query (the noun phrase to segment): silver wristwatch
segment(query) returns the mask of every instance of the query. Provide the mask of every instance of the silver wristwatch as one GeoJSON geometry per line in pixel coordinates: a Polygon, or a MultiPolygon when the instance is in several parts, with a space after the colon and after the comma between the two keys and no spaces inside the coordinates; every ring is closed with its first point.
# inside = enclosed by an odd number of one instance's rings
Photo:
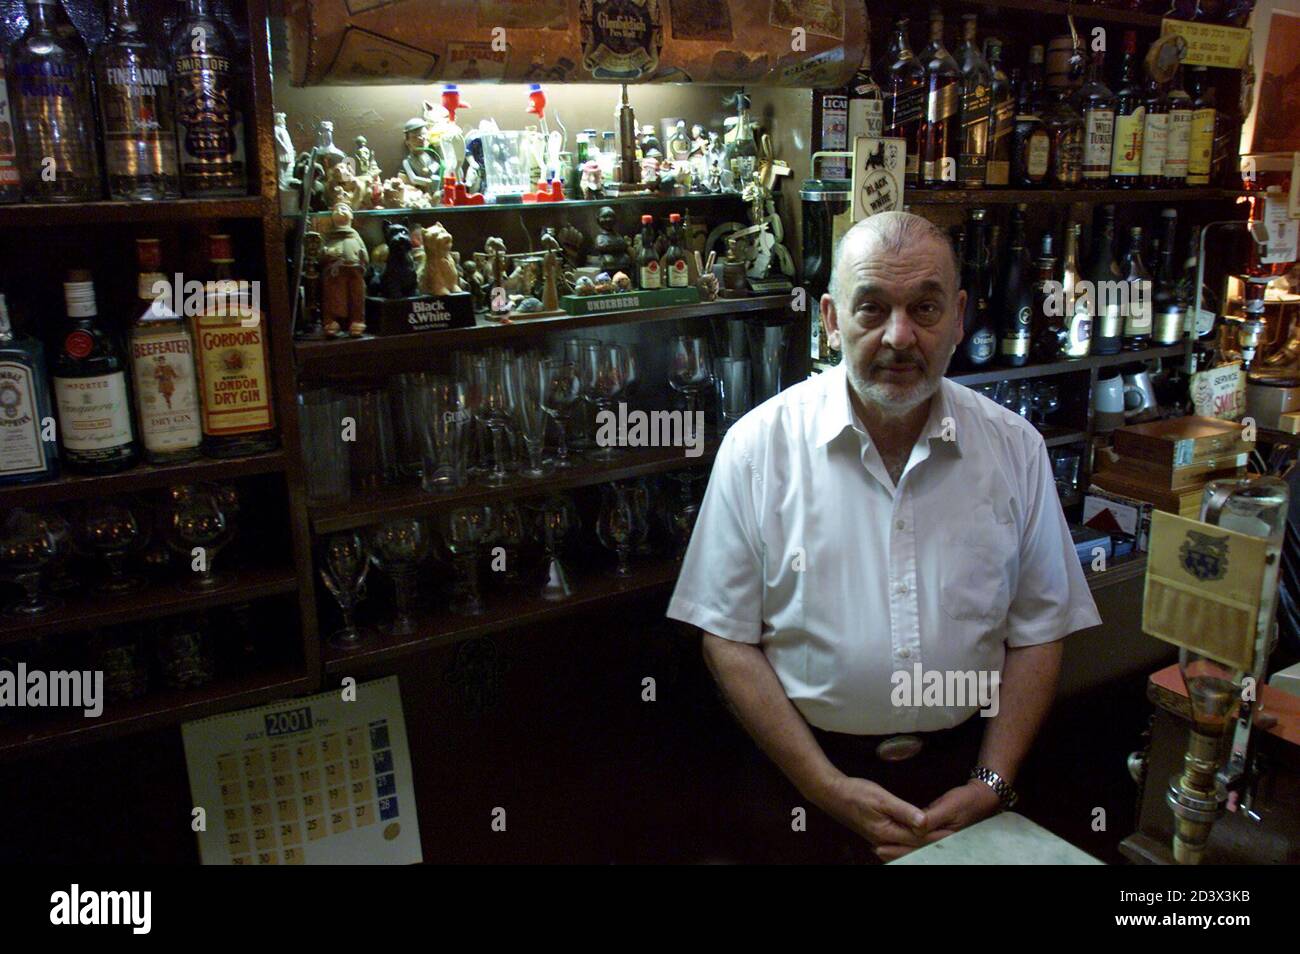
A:
{"type": "Polygon", "coordinates": [[[989,786],[999,798],[1002,810],[1011,810],[1018,801],[1018,795],[1009,783],[994,771],[983,766],[977,766],[971,770],[970,778],[979,780],[989,786]]]}

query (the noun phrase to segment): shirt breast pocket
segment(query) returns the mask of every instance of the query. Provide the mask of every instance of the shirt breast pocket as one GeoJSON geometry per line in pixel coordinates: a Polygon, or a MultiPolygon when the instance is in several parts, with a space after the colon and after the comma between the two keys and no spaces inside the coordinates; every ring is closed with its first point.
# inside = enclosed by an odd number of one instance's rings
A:
{"type": "Polygon", "coordinates": [[[1015,524],[1009,514],[999,514],[990,503],[982,502],[973,509],[969,519],[958,527],[955,541],[944,557],[941,578],[941,601],[945,612],[951,619],[996,625],[1004,620],[1010,605],[1018,569],[1019,537],[1015,524]]]}

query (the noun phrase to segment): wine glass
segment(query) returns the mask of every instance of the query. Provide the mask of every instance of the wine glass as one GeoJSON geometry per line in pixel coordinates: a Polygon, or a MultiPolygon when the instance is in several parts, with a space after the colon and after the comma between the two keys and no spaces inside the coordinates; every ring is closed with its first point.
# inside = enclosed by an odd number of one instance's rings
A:
{"type": "Polygon", "coordinates": [[[339,606],[343,616],[343,625],[331,635],[329,642],[335,648],[344,650],[353,649],[365,640],[355,623],[354,614],[356,606],[365,597],[365,583],[371,565],[369,548],[361,533],[355,530],[334,534],[326,541],[323,565],[319,571],[323,581],[339,606]]]}
{"type": "Polygon", "coordinates": [[[540,595],[545,601],[558,602],[571,597],[572,589],[567,572],[558,554],[565,538],[573,529],[574,517],[571,506],[565,498],[555,495],[542,502],[538,514],[540,533],[546,559],[546,579],[540,595]]]}
{"type": "Polygon", "coordinates": [[[96,587],[100,592],[113,593],[129,592],[143,585],[143,579],[138,575],[126,573],[126,563],[132,552],[147,542],[147,528],[143,528],[134,511],[129,505],[111,501],[97,501],[88,505],[82,523],[82,530],[87,546],[98,553],[108,565],[109,576],[96,587]]]}
{"type": "Polygon", "coordinates": [[[602,485],[602,503],[597,522],[597,535],[602,545],[616,553],[617,558],[616,575],[626,577],[631,575],[629,557],[635,542],[637,522],[634,506],[627,491],[618,483],[602,485]]]}
{"type": "Polygon", "coordinates": [[[548,416],[545,401],[547,383],[543,366],[537,355],[530,353],[516,356],[513,363],[513,389],[516,418],[528,456],[528,466],[521,471],[523,476],[533,479],[544,479],[548,473],[543,460],[546,426],[548,416]]]}
{"type": "Polygon", "coordinates": [[[229,519],[220,494],[208,487],[200,485],[184,485],[172,488],[167,513],[167,524],[170,545],[184,558],[189,558],[197,576],[187,586],[197,589],[210,589],[222,584],[226,581],[214,573],[213,567],[217,554],[233,539],[235,530],[233,522],[229,519]]]}
{"type": "Polygon", "coordinates": [[[7,614],[31,617],[41,615],[63,604],[60,599],[41,595],[44,569],[62,558],[68,547],[68,536],[58,533],[48,513],[19,509],[9,511],[0,527],[0,563],[6,566],[15,580],[25,591],[26,600],[8,608],[7,614]]]}
{"type": "Polygon", "coordinates": [[[528,538],[527,528],[522,512],[514,501],[507,501],[493,508],[492,528],[493,534],[492,544],[503,548],[505,555],[505,568],[502,574],[506,582],[517,583],[520,578],[518,563],[521,550],[528,538]]]}
{"type": "MultiPolygon", "coordinates": [[[[584,390],[595,405],[598,435],[603,412],[608,412],[613,401],[621,395],[626,384],[628,367],[627,351],[623,346],[615,344],[598,344],[586,346],[583,353],[582,373],[584,390]]],[[[591,455],[593,459],[605,461],[614,459],[620,454],[615,442],[598,447],[591,455]]]]}
{"type": "Polygon", "coordinates": [[[680,335],[673,338],[670,354],[669,382],[671,387],[685,395],[687,404],[687,412],[693,420],[699,393],[712,385],[713,377],[709,366],[706,340],[701,336],[680,335]]]}
{"type": "MultiPolygon", "coordinates": [[[[593,445],[590,430],[591,421],[589,415],[590,399],[584,385],[581,392],[582,402],[574,407],[577,419],[574,425],[571,444],[574,450],[586,451],[593,445]]],[[[600,339],[589,337],[571,337],[564,340],[564,362],[573,366],[581,379],[583,372],[584,355],[588,347],[601,344],[600,339]]]]}
{"type": "Polygon", "coordinates": [[[555,420],[559,432],[554,466],[559,470],[574,467],[570,454],[567,433],[575,405],[582,394],[582,383],[576,363],[551,358],[540,361],[540,372],[542,379],[542,400],[545,411],[555,420]]]}
{"type": "Polygon", "coordinates": [[[413,518],[386,522],[373,529],[370,538],[372,563],[392,578],[395,591],[395,616],[385,629],[390,635],[399,636],[415,633],[415,622],[411,613],[416,597],[416,568],[428,556],[430,549],[429,529],[423,520],[413,518]]]}
{"type": "Polygon", "coordinates": [[[478,576],[478,562],[479,548],[490,533],[491,512],[488,508],[481,506],[454,508],[447,516],[443,532],[445,543],[452,555],[459,577],[450,607],[451,611],[463,615],[480,615],[485,611],[479,591],[478,576]]]}
{"type": "Polygon", "coordinates": [[[639,555],[650,555],[653,551],[649,543],[649,535],[651,522],[652,504],[649,482],[644,478],[637,478],[627,485],[636,521],[635,530],[635,552],[639,555]]]}

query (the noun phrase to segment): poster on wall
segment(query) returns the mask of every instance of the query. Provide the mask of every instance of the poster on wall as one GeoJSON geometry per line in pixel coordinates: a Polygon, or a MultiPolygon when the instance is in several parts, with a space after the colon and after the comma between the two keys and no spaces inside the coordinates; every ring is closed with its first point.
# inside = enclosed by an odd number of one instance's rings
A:
{"type": "Polygon", "coordinates": [[[1252,16],[1253,37],[1252,56],[1256,77],[1251,115],[1243,127],[1241,149],[1244,154],[1300,151],[1300,56],[1300,13],[1293,8],[1292,0],[1264,0],[1256,8],[1252,16]]]}
{"type": "Polygon", "coordinates": [[[903,204],[906,140],[899,138],[880,138],[861,136],[853,144],[853,168],[851,180],[851,191],[853,204],[852,217],[853,222],[885,211],[902,211],[903,204]]]}

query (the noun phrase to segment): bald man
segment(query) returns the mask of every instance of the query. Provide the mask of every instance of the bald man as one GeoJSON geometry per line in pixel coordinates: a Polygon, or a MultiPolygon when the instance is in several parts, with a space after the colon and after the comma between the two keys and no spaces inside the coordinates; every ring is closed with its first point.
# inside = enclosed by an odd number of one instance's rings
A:
{"type": "Polygon", "coordinates": [[[1100,622],[1062,513],[1043,439],[1024,419],[943,376],[959,341],[965,299],[953,250],[944,232],[914,214],[886,213],[863,220],[846,233],[837,249],[829,293],[820,300],[820,318],[844,362],[756,407],[728,431],[719,452],[667,615],[702,629],[704,655],[728,702],[763,754],[735,812],[756,811],[774,860],[889,861],[1015,804],[1016,775],[1050,706],[1057,681],[1063,636],[1100,622]]]}

